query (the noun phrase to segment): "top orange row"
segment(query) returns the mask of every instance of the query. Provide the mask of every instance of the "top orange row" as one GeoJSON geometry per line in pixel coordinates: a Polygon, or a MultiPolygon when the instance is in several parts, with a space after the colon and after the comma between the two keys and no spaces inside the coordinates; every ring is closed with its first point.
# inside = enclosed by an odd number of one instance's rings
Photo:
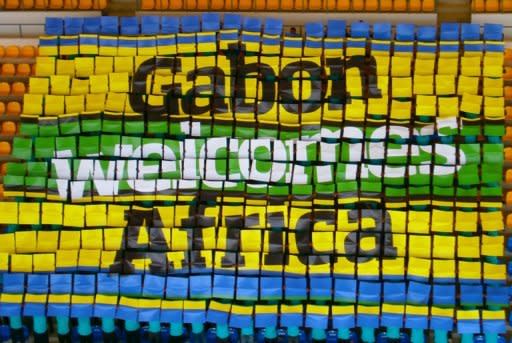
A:
{"type": "MultiPolygon", "coordinates": [[[[434,12],[436,0],[138,0],[140,4],[139,9],[144,10],[169,10],[234,11],[238,10],[243,11],[299,11],[303,10],[314,11],[366,11],[375,12],[379,11],[398,12],[434,12]]],[[[0,9],[9,10],[104,10],[107,6],[109,0],[0,0],[0,9]]],[[[512,12],[512,0],[472,0],[471,4],[473,12],[512,12]]]]}
{"type": "Polygon", "coordinates": [[[0,9],[9,10],[104,10],[107,6],[108,0],[0,0],[0,9]]]}
{"type": "Polygon", "coordinates": [[[266,10],[293,11],[305,10],[312,11],[392,11],[405,12],[410,11],[421,12],[433,12],[435,9],[435,0],[141,0],[140,6],[141,10],[202,10],[225,11],[235,10],[248,11],[262,11],[266,10]]]}
{"type": "MultiPolygon", "coordinates": [[[[249,11],[268,10],[294,11],[301,10],[326,11],[373,11],[408,12],[406,11],[421,12],[431,12],[435,11],[435,0],[140,0],[140,10],[216,10],[220,11],[227,10],[245,10],[249,11]]],[[[512,11],[512,0],[472,0],[472,10],[476,12],[508,12],[512,11]]]]}
{"type": "Polygon", "coordinates": [[[472,0],[472,10],[475,12],[512,12],[512,0],[472,0]]]}
{"type": "Polygon", "coordinates": [[[38,48],[34,46],[30,45],[18,46],[15,45],[5,46],[0,45],[0,58],[6,57],[7,58],[32,58],[38,56],[38,48]]]}

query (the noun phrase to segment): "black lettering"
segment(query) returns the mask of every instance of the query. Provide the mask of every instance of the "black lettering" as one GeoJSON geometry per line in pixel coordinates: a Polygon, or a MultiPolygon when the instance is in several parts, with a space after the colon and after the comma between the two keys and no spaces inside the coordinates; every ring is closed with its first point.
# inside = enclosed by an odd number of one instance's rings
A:
{"type": "Polygon", "coordinates": [[[164,58],[157,57],[146,60],[142,63],[132,77],[132,90],[129,96],[130,105],[135,112],[140,113],[146,113],[148,120],[157,120],[168,113],[175,114],[179,113],[178,97],[171,90],[180,88],[180,84],[176,85],[174,84],[162,86],[161,92],[166,93],[167,94],[164,106],[152,106],[147,103],[147,96],[146,92],[148,75],[150,75],[157,69],[169,68],[174,73],[177,71],[181,71],[181,62],[179,58],[162,57],[164,58]]]}
{"type": "Polygon", "coordinates": [[[232,91],[232,106],[237,113],[252,113],[265,114],[272,108],[272,104],[275,100],[275,81],[267,81],[270,80],[275,80],[275,75],[272,68],[267,64],[263,63],[245,63],[245,55],[243,54],[230,54],[230,63],[232,79],[232,83],[231,87],[232,91]],[[248,103],[246,95],[246,77],[254,73],[254,77],[258,82],[262,82],[262,94],[258,96],[262,101],[254,100],[248,103]]]}
{"type": "Polygon", "coordinates": [[[326,65],[330,70],[330,80],[332,81],[331,94],[327,99],[329,108],[329,110],[342,110],[345,102],[347,98],[346,91],[346,79],[344,76],[343,60],[340,58],[326,58],[326,65]]]}
{"type": "Polygon", "coordinates": [[[208,66],[195,69],[187,74],[187,81],[195,81],[198,76],[206,76],[210,78],[210,83],[206,85],[195,85],[191,90],[187,91],[183,100],[183,111],[188,114],[195,115],[205,114],[210,112],[210,109],[214,108],[218,111],[227,112],[227,105],[224,101],[221,93],[219,97],[213,95],[215,90],[215,82],[222,85],[221,89],[224,89],[224,79],[225,81],[224,72],[219,67],[213,66],[208,66]],[[208,105],[202,106],[198,106],[196,103],[196,98],[201,96],[202,93],[210,94],[208,96],[210,100],[208,105]]]}
{"type": "Polygon", "coordinates": [[[318,223],[323,222],[329,225],[335,225],[335,213],[331,211],[325,211],[319,210],[314,212],[314,216],[310,213],[304,214],[298,219],[295,234],[297,245],[297,249],[299,253],[298,258],[300,262],[306,265],[317,264],[323,264],[325,263],[322,258],[312,259],[308,255],[312,254],[316,256],[322,253],[315,250],[312,243],[312,232],[315,224],[318,223]]]}
{"type": "Polygon", "coordinates": [[[362,218],[369,218],[374,220],[375,224],[373,228],[362,231],[360,230],[349,233],[345,240],[345,250],[347,254],[347,259],[352,262],[366,262],[383,254],[389,257],[396,257],[397,253],[396,249],[393,245],[393,241],[391,231],[391,218],[388,212],[384,210],[384,214],[381,210],[361,209],[363,210],[351,210],[348,215],[349,221],[351,223],[361,223],[362,218]],[[375,247],[370,250],[363,250],[359,244],[362,238],[373,237],[375,241],[375,247]]]}
{"type": "Polygon", "coordinates": [[[322,70],[320,66],[313,62],[309,61],[297,61],[289,64],[283,68],[280,75],[279,90],[279,95],[281,100],[281,104],[288,112],[295,113],[308,113],[318,110],[321,106],[321,102],[325,95],[323,90],[321,76],[322,78],[322,70]],[[307,99],[296,99],[293,94],[292,84],[294,73],[301,72],[301,83],[304,84],[307,79],[311,85],[311,96],[307,99]],[[302,75],[305,71],[309,74],[309,78],[305,79],[302,75]]]}
{"type": "Polygon", "coordinates": [[[167,268],[165,253],[155,253],[155,251],[167,251],[170,249],[163,233],[162,228],[160,215],[157,209],[131,209],[125,211],[125,218],[128,223],[124,231],[122,240],[123,246],[118,250],[114,259],[114,263],[109,267],[109,271],[113,273],[126,273],[128,274],[136,272],[132,261],[135,259],[150,259],[151,263],[149,267],[151,273],[165,275],[167,268]],[[148,244],[143,244],[139,243],[139,237],[142,230],[146,230],[149,240],[148,244]],[[152,227],[154,223],[159,227],[152,227]],[[148,249],[154,252],[146,252],[148,249]],[[127,250],[124,250],[125,246],[127,250]]]}
{"type": "Polygon", "coordinates": [[[272,229],[269,233],[268,237],[269,241],[269,253],[264,254],[263,259],[265,265],[274,265],[281,264],[283,257],[277,258],[275,257],[282,254],[284,249],[283,230],[287,225],[285,221],[284,213],[280,212],[267,212],[267,223],[270,227],[272,229]]]}
{"type": "MultiPolygon", "coordinates": [[[[368,63],[365,56],[351,56],[345,62],[346,71],[352,68],[358,68],[361,79],[361,88],[363,91],[363,96],[367,93],[366,98],[381,98],[382,96],[377,84],[376,65],[376,61],[374,57],[370,56],[368,63]]],[[[348,104],[350,101],[351,95],[346,91],[346,100],[348,104]]]]}

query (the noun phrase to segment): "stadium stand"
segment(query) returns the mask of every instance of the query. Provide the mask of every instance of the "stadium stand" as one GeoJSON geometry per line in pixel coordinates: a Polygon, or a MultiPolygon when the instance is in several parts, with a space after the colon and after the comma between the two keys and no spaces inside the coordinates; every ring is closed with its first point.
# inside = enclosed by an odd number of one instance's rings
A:
{"type": "Polygon", "coordinates": [[[375,12],[379,11],[392,12],[405,12],[409,11],[418,12],[430,12],[435,11],[435,0],[215,0],[211,1],[199,0],[179,0],[175,1],[163,0],[140,0],[140,10],[147,10],[196,11],[360,11],[375,12]]]}
{"type": "MultiPolygon", "coordinates": [[[[0,222],[17,229],[0,235],[4,242],[6,284],[10,293],[2,293],[0,313],[11,318],[34,317],[31,330],[37,340],[48,333],[47,317],[56,317],[61,336],[71,335],[69,316],[78,322],[76,336],[104,335],[113,342],[113,325],[124,326],[123,333],[131,342],[142,327],[153,342],[164,333],[175,337],[207,335],[209,342],[259,335],[262,340],[275,342],[278,324],[285,328],[280,338],[294,337],[296,341],[349,341],[358,334],[364,343],[389,339],[424,342],[426,330],[435,330],[436,342],[445,342],[449,331],[458,330],[466,343],[480,338],[503,342],[508,292],[502,247],[501,186],[502,145],[504,108],[503,34],[500,25],[441,24],[440,28],[396,23],[332,22],[306,24],[303,37],[285,35],[282,21],[226,16],[222,24],[214,14],[200,17],[135,17],[91,19],[87,22],[53,19],[46,22],[47,35],[41,38],[35,76],[30,78],[19,129],[10,119],[1,125],[0,156],[12,162],[2,165],[4,201],[0,203],[0,222]],[[414,158],[388,155],[384,158],[367,157],[377,166],[389,157],[390,164],[401,166],[432,161],[450,171],[447,178],[435,174],[429,167],[426,178],[403,174],[398,185],[388,174],[365,183],[339,179],[337,184],[320,179],[330,173],[325,169],[311,177],[311,188],[280,188],[266,180],[263,194],[246,179],[243,192],[230,194],[228,182],[219,182],[222,206],[219,219],[241,207],[244,214],[261,208],[250,220],[264,219],[273,227],[280,217],[270,211],[282,196],[292,202],[290,218],[299,218],[300,209],[336,207],[340,214],[354,201],[354,193],[379,201],[385,193],[394,219],[403,215],[404,227],[391,226],[400,259],[386,259],[382,266],[355,262],[353,267],[334,265],[328,271],[314,268],[323,258],[303,263],[295,260],[266,271],[260,252],[268,227],[249,230],[234,221],[236,233],[223,240],[220,227],[194,241],[202,248],[207,246],[221,256],[232,250],[246,258],[248,270],[228,259],[192,263],[176,274],[182,255],[195,231],[187,232],[187,225],[173,219],[185,216],[178,204],[186,203],[216,183],[205,183],[198,189],[188,189],[193,174],[166,174],[162,179],[177,179],[177,194],[146,194],[127,191],[129,202],[114,192],[113,181],[101,176],[111,161],[139,161],[145,153],[160,174],[162,157],[134,149],[145,138],[152,144],[165,141],[177,154],[165,162],[176,161],[180,151],[192,159],[208,157],[195,144],[212,139],[248,139],[263,143],[269,138],[276,144],[281,140],[314,142],[315,149],[297,148],[291,155],[305,154],[303,162],[324,166],[343,157],[326,153],[323,143],[341,144],[341,134],[316,139],[316,135],[345,125],[348,119],[355,130],[364,127],[364,135],[345,137],[344,143],[378,144],[382,139],[370,140],[374,127],[390,125],[416,130],[415,139],[383,136],[392,144],[372,151],[400,151],[401,146],[426,150],[414,158]],[[136,69],[155,56],[180,59],[181,68],[155,72],[151,80],[160,87],[173,78],[186,87],[204,86],[199,77],[188,85],[187,75],[202,67],[219,67],[208,91],[220,96],[228,84],[220,84],[220,75],[230,75],[229,61],[222,65],[232,43],[246,45],[244,58],[258,61],[262,72],[275,75],[264,82],[300,84],[290,93],[314,94],[312,84],[321,79],[329,90],[341,88],[334,74],[322,73],[312,78],[313,65],[326,66],[329,58],[373,57],[376,65],[354,73],[344,72],[352,101],[336,113],[326,107],[294,117],[280,99],[275,100],[280,109],[256,120],[254,111],[213,118],[214,108],[175,114],[176,123],[166,119],[148,120],[147,106],[134,110],[127,101],[129,93],[161,99],[160,88],[140,87],[136,69]],[[172,229],[154,227],[172,237],[163,275],[153,274],[156,265],[147,258],[123,260],[129,271],[117,276],[109,269],[117,249],[112,242],[123,237],[124,226],[135,227],[125,219],[135,201],[150,207],[162,200],[166,215],[157,220],[173,218],[172,229]],[[58,187],[71,182],[108,185],[112,190],[101,194],[95,188],[78,200],[58,187]],[[292,63],[309,65],[309,71],[289,78],[277,73],[292,63]],[[97,166],[86,176],[76,173],[91,160],[97,166]],[[406,176],[414,197],[399,192],[406,176]],[[368,97],[374,86],[382,91],[382,98],[374,101],[368,97]],[[447,146],[454,149],[454,158],[436,155],[447,146]],[[53,231],[34,231],[31,225],[52,225],[53,231]],[[331,194],[339,195],[340,204],[329,203],[331,194]],[[67,163],[60,169],[50,169],[50,163],[67,163]],[[45,281],[37,281],[30,275],[48,275],[45,281]],[[256,237],[254,245],[245,235],[250,231],[256,237]],[[185,150],[180,150],[180,137],[186,137],[185,150]],[[390,263],[407,260],[407,267],[390,263]],[[93,324],[90,317],[99,317],[100,325],[93,324]],[[74,279],[64,279],[66,273],[74,273],[74,279]],[[242,204],[230,197],[243,196],[242,204]],[[466,155],[467,165],[457,165],[466,155]],[[465,309],[470,303],[479,310],[465,309]]],[[[329,253],[346,228],[317,215],[320,230],[312,230],[313,246],[329,253]]],[[[248,77],[239,65],[236,91],[256,103],[260,79],[248,77]]],[[[156,191],[156,176],[142,175],[143,180],[126,180],[119,174],[114,182],[151,185],[149,193],[156,191]]],[[[274,163],[274,157],[251,146],[251,163],[274,163]]],[[[323,8],[311,3],[279,2],[293,10],[323,8]]],[[[153,244],[149,234],[147,241],[125,241],[141,251],[153,244]]],[[[349,10],[375,9],[376,1],[349,5],[349,10]]],[[[409,11],[411,2],[396,2],[388,10],[409,11]]],[[[210,96],[199,89],[186,95],[197,101],[210,96]]],[[[194,212],[194,224],[206,218],[194,212]]],[[[11,327],[13,335],[20,335],[19,326],[11,327]]],[[[390,2],[379,1],[380,11],[390,2]]]]}
{"type": "MultiPolygon", "coordinates": [[[[0,44],[0,342],[209,343],[449,343],[507,343],[510,336],[510,289],[512,241],[512,190],[512,165],[512,49],[505,49],[504,25],[443,23],[428,25],[382,20],[367,22],[364,14],[404,16],[437,11],[435,0],[140,0],[138,10],[174,13],[116,17],[60,17],[57,13],[46,19],[39,46],[0,44]],[[359,12],[356,20],[327,19],[291,28],[280,17],[285,13],[292,17],[294,13],[359,12]],[[270,18],[261,17],[262,11],[275,11],[270,18]],[[217,13],[237,11],[260,12],[252,14],[217,13]]],[[[0,9],[91,9],[104,3],[94,0],[0,0],[0,9]]],[[[507,12],[511,1],[472,0],[474,12],[507,12]]]]}

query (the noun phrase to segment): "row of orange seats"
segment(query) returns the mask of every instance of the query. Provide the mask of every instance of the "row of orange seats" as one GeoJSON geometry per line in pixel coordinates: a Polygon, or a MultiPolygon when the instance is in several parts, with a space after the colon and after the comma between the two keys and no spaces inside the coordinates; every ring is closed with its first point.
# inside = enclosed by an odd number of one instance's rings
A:
{"type": "Polygon", "coordinates": [[[259,10],[283,10],[287,11],[300,10],[329,11],[400,11],[431,12],[435,10],[435,0],[141,0],[141,9],[146,10],[244,10],[250,11],[259,10]]]}
{"type": "Polygon", "coordinates": [[[11,84],[7,82],[0,82],[0,96],[7,96],[11,95],[16,96],[21,96],[26,93],[27,87],[25,83],[21,82],[14,82],[11,84]]]}
{"type": "MultiPolygon", "coordinates": [[[[512,80],[512,49],[505,49],[505,64],[510,66],[509,67],[505,67],[505,72],[503,75],[503,79],[506,80],[512,80]]],[[[507,121],[508,120],[512,120],[512,106],[508,106],[505,108],[506,114],[507,121]]],[[[507,170],[507,182],[512,183],[512,169],[508,169],[510,170],[507,170]]],[[[512,148],[509,148],[509,152],[510,158],[507,158],[507,160],[512,160],[512,148]]],[[[505,87],[505,94],[507,90],[505,87]]],[[[508,127],[507,130],[509,129],[508,127]]]]}
{"type": "Polygon", "coordinates": [[[0,9],[15,10],[79,10],[104,10],[107,6],[107,0],[0,0],[0,9]]]}
{"type": "Polygon", "coordinates": [[[8,120],[10,121],[2,121],[0,127],[0,135],[8,136],[12,136],[17,134],[16,133],[18,132],[18,123],[8,120]]]}
{"type": "Polygon", "coordinates": [[[27,76],[34,75],[35,73],[35,64],[31,66],[31,65],[23,63],[18,64],[6,63],[1,65],[0,70],[0,75],[5,76],[27,76]]]}
{"type": "Polygon", "coordinates": [[[21,103],[16,101],[12,101],[5,103],[0,101],[0,116],[7,115],[12,115],[10,116],[16,115],[20,115],[22,111],[22,107],[21,103]]]}
{"type": "Polygon", "coordinates": [[[472,0],[472,7],[473,11],[478,12],[508,12],[512,11],[512,0],[472,0]]]}
{"type": "Polygon", "coordinates": [[[22,46],[18,46],[14,45],[8,46],[5,47],[0,45],[0,58],[4,57],[13,58],[23,57],[24,58],[32,58],[37,56],[38,55],[38,51],[37,47],[29,45],[22,46]]]}

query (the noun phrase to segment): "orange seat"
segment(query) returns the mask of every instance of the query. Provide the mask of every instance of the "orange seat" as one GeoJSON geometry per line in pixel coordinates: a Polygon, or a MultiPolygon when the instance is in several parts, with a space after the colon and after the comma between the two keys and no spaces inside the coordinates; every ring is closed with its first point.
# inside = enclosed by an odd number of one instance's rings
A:
{"type": "Polygon", "coordinates": [[[1,141],[0,144],[0,155],[5,156],[10,154],[11,152],[11,147],[10,143],[5,141],[1,141]]]}
{"type": "Polygon", "coordinates": [[[5,49],[4,47],[0,45],[0,57],[4,57],[5,55],[5,49]]]}
{"type": "Polygon", "coordinates": [[[473,10],[473,11],[480,12],[484,12],[485,10],[485,0],[473,0],[472,4],[473,10]]]}
{"type": "MultiPolygon", "coordinates": [[[[266,8],[267,10],[278,11],[280,9],[279,4],[279,0],[267,0],[266,8]]],[[[240,5],[242,2],[242,0],[240,0],[240,5]]],[[[242,9],[241,7],[240,9],[242,9]]]]}
{"type": "Polygon", "coordinates": [[[512,87],[508,86],[509,87],[505,87],[505,90],[504,95],[505,99],[510,100],[512,100],[512,87]]]}
{"type": "MultiPolygon", "coordinates": [[[[91,0],[79,0],[78,5],[78,9],[83,10],[88,10],[92,9],[93,5],[93,1],[91,0]]],[[[49,1],[53,1],[55,0],[51,0],[49,1]]]]}
{"type": "Polygon", "coordinates": [[[63,4],[64,9],[69,10],[77,9],[78,5],[78,0],[64,0],[64,6],[63,4]]]}
{"type": "Polygon", "coordinates": [[[325,6],[326,10],[327,10],[331,11],[336,10],[336,0],[325,0],[325,6]]]}
{"type": "Polygon", "coordinates": [[[507,183],[511,183],[512,181],[512,169],[510,169],[506,171],[505,176],[505,182],[507,183]]]}
{"type": "Polygon", "coordinates": [[[0,82],[0,96],[6,96],[10,94],[11,87],[10,87],[9,83],[5,82],[0,82]]]}
{"type": "Polygon", "coordinates": [[[4,188],[2,184],[0,184],[0,199],[3,199],[4,197],[4,188]]]}
{"type": "Polygon", "coordinates": [[[1,74],[7,76],[11,76],[15,75],[16,72],[14,64],[8,63],[6,63],[1,66],[1,74]]]}
{"type": "Polygon", "coordinates": [[[512,141],[512,127],[507,127],[506,130],[506,132],[504,136],[503,135],[503,140],[506,141],[512,141]]]}
{"type": "Polygon", "coordinates": [[[512,11],[512,0],[503,0],[502,7],[502,9],[505,13],[506,12],[512,11]]]}
{"type": "MultiPolygon", "coordinates": [[[[239,0],[239,10],[250,10],[253,8],[252,5],[252,0],[239,0]]],[[[269,3],[270,1],[272,8],[278,10],[279,8],[279,1],[277,0],[268,0],[269,3]]]]}
{"type": "Polygon", "coordinates": [[[1,102],[0,103],[0,115],[4,115],[6,111],[6,108],[5,103],[1,102]]]}
{"type": "Polygon", "coordinates": [[[393,5],[392,0],[380,0],[380,10],[383,11],[391,11],[393,9],[393,5]]]}
{"type": "Polygon", "coordinates": [[[378,0],[366,0],[366,5],[365,7],[366,11],[377,11],[379,6],[378,0]]]}
{"type": "Polygon", "coordinates": [[[31,75],[35,75],[36,73],[35,74],[36,68],[36,64],[32,64],[34,65],[31,65],[31,75]]]}
{"type": "Polygon", "coordinates": [[[512,49],[508,48],[506,49],[505,50],[505,60],[512,60],[512,49]]]}
{"type": "Polygon", "coordinates": [[[107,6],[107,0],[94,0],[93,3],[93,9],[96,10],[104,10],[107,6]]]}
{"type": "MultiPolygon", "coordinates": [[[[211,10],[223,10],[225,6],[225,1],[223,0],[214,0],[210,1],[211,10]]],[[[187,3],[188,5],[188,0],[187,3]]]]}
{"type": "Polygon", "coordinates": [[[346,11],[350,10],[351,6],[350,5],[350,0],[338,0],[337,3],[337,10],[340,11],[346,11]]]}
{"type": "Polygon", "coordinates": [[[352,10],[357,11],[363,11],[364,9],[364,1],[360,0],[361,1],[353,1],[352,4],[352,10]]]}
{"type": "Polygon", "coordinates": [[[506,107],[506,119],[508,120],[512,120],[512,107],[508,106],[510,107],[506,107]]]}
{"type": "Polygon", "coordinates": [[[509,80],[512,79],[512,67],[505,67],[505,72],[503,76],[503,77],[505,80],[509,80]]]}
{"type": "Polygon", "coordinates": [[[394,11],[407,11],[407,1],[405,0],[394,0],[394,11]]]}
{"type": "Polygon", "coordinates": [[[324,9],[323,8],[323,1],[321,0],[309,0],[309,9],[312,10],[316,10],[316,11],[324,9]]]}
{"type": "Polygon", "coordinates": [[[28,64],[27,64],[21,63],[23,64],[18,64],[16,70],[16,74],[20,76],[30,76],[31,72],[31,66],[28,64]]]}
{"type": "MultiPolygon", "coordinates": [[[[294,0],[281,0],[281,10],[293,10],[294,8],[294,0]]],[[[261,1],[262,0],[256,0],[256,4],[261,1]]]]}
{"type": "Polygon", "coordinates": [[[62,9],[64,8],[64,4],[63,0],[49,0],[49,9],[62,9]]]}
{"type": "MultiPolygon", "coordinates": [[[[510,191],[506,193],[506,199],[505,201],[507,205],[511,205],[512,203],[512,191],[511,193],[510,191]]],[[[507,218],[507,224],[509,224],[509,218],[507,218]]]]}
{"type": "Polygon", "coordinates": [[[34,3],[34,8],[37,9],[47,9],[48,7],[48,0],[35,0],[34,3]]]}
{"type": "Polygon", "coordinates": [[[14,82],[11,87],[11,91],[13,95],[20,96],[26,93],[26,87],[24,83],[22,82],[14,82]]]}
{"type": "Polygon", "coordinates": [[[5,53],[5,57],[19,57],[20,53],[20,50],[18,46],[17,46],[12,45],[7,47],[5,53]]]}
{"type": "Polygon", "coordinates": [[[175,10],[179,10],[183,9],[183,0],[177,0],[175,1],[169,1],[169,9],[175,10]]]}
{"type": "Polygon", "coordinates": [[[6,175],[7,171],[7,163],[3,162],[5,163],[0,164],[0,174],[2,175],[6,175]]]}
{"type": "MultiPolygon", "coordinates": [[[[207,0],[198,0],[197,3],[197,9],[200,10],[208,10],[209,8],[209,1],[207,0]]],[[[236,9],[238,8],[237,6],[236,9]]]]}
{"type": "Polygon", "coordinates": [[[308,0],[295,0],[295,10],[305,10],[307,9],[306,2],[308,0]]]}
{"type": "Polygon", "coordinates": [[[5,0],[5,9],[19,9],[20,4],[19,1],[20,0],[5,0]]]}
{"type": "Polygon", "coordinates": [[[141,3],[141,10],[151,10],[155,9],[155,4],[154,0],[142,0],[141,3]]]}
{"type": "Polygon", "coordinates": [[[14,101],[12,101],[7,103],[6,112],[7,115],[20,115],[22,111],[21,107],[21,103],[14,101]]]}
{"type": "Polygon", "coordinates": [[[435,11],[435,0],[423,0],[422,11],[427,12],[431,12],[435,11]]]}
{"type": "Polygon", "coordinates": [[[421,1],[422,0],[410,0],[409,3],[409,10],[411,11],[418,12],[422,10],[421,1]]]}
{"type": "Polygon", "coordinates": [[[20,50],[20,56],[22,57],[31,58],[36,56],[36,49],[34,46],[28,45],[24,45],[26,46],[22,46],[20,50]]]}
{"type": "MultiPolygon", "coordinates": [[[[252,3],[250,6],[250,9],[259,10],[265,10],[266,8],[266,0],[256,0],[252,1],[247,1],[245,2],[252,3]]],[[[292,5],[293,7],[293,4],[292,5]]]]}
{"type": "MultiPolygon", "coordinates": [[[[240,7],[240,1],[238,0],[231,0],[231,2],[229,1],[226,2],[226,8],[230,8],[235,11],[239,11],[238,10],[240,7]],[[230,6],[232,7],[229,7],[230,6]]],[[[210,1],[205,1],[208,2],[210,1]]]]}
{"type": "Polygon", "coordinates": [[[26,10],[29,9],[29,10],[34,8],[34,0],[22,0],[22,8],[26,10]]]}
{"type": "Polygon", "coordinates": [[[159,0],[161,1],[156,0],[156,7],[155,9],[167,10],[170,9],[170,6],[169,1],[171,0],[159,0]]]}
{"type": "Polygon", "coordinates": [[[487,0],[485,5],[485,10],[488,12],[498,12],[500,9],[499,0],[487,0]]]}
{"type": "Polygon", "coordinates": [[[17,130],[17,126],[15,122],[11,121],[3,121],[1,127],[1,133],[4,135],[12,135],[16,134],[17,130]]]}

